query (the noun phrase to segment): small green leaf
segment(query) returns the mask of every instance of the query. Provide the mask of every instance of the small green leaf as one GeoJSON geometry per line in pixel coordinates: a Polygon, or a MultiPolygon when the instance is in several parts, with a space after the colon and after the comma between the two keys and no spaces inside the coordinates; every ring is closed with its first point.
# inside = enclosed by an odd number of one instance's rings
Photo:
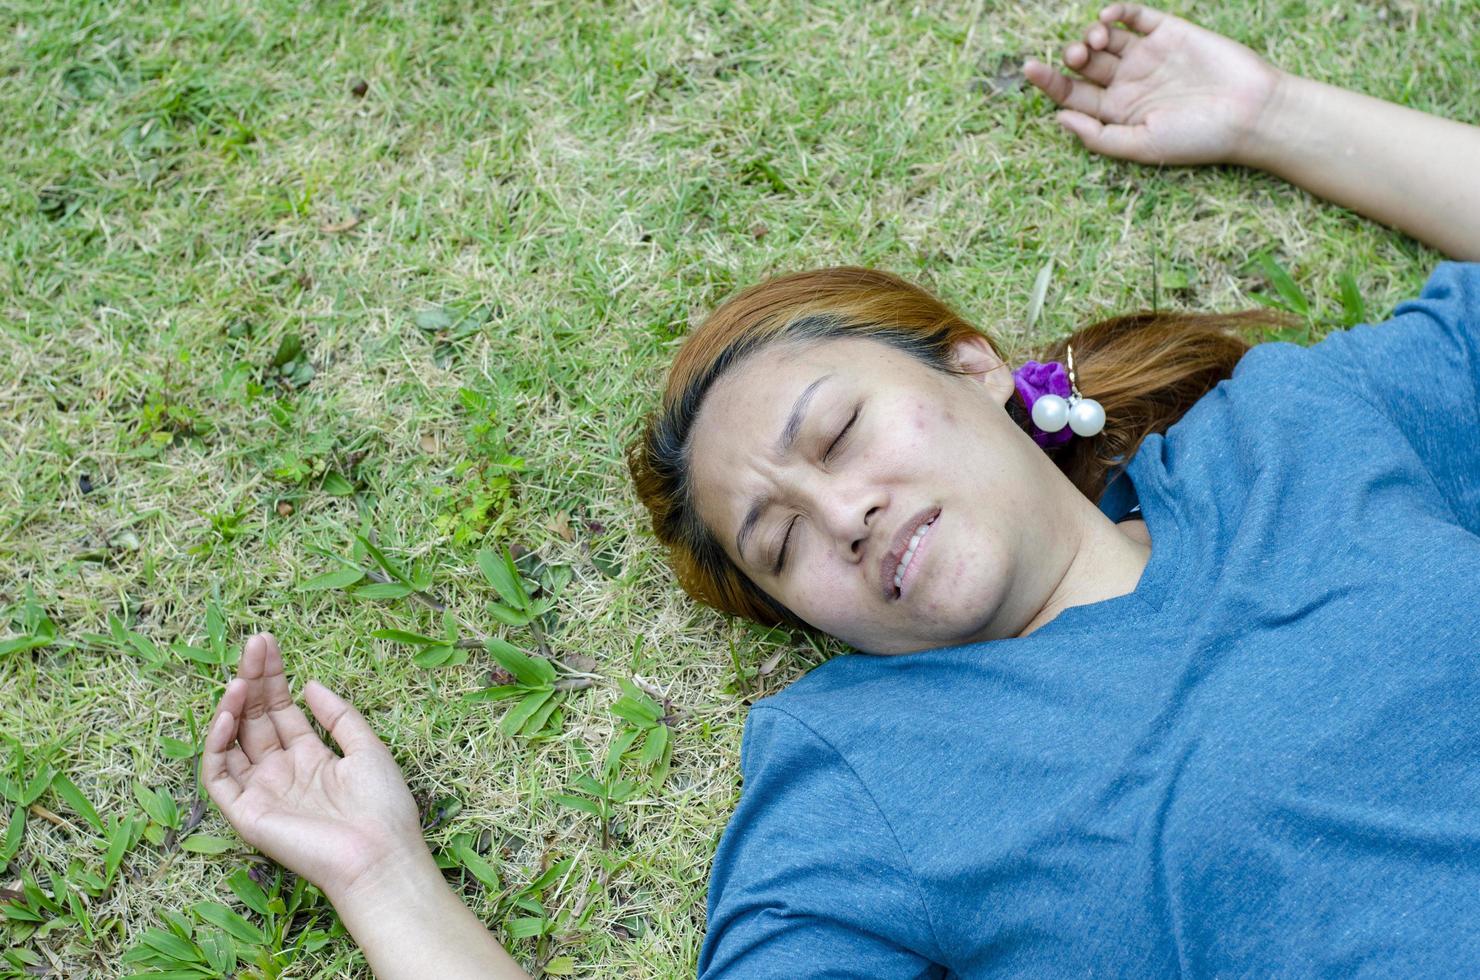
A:
{"type": "Polygon", "coordinates": [[[296,586],[296,591],[311,591],[347,588],[363,579],[365,574],[363,570],[355,568],[343,568],[307,579],[296,586]]]}
{"type": "Polygon", "coordinates": [[[167,758],[178,759],[185,759],[193,757],[196,753],[196,748],[192,743],[166,736],[160,736],[160,741],[163,753],[167,758]]]}
{"type": "Polygon", "coordinates": [[[150,928],[145,930],[141,937],[142,944],[177,962],[185,964],[204,961],[193,944],[169,932],[155,928],[150,928]]]}
{"type": "Polygon", "coordinates": [[[96,830],[103,832],[106,828],[102,818],[74,783],[63,774],[59,773],[52,779],[52,789],[64,800],[74,813],[81,817],[96,830]]]}
{"type": "Polygon", "coordinates": [[[212,652],[216,654],[216,661],[220,663],[225,661],[226,637],[226,627],[225,620],[218,606],[213,601],[207,604],[206,629],[212,652]]]}
{"type": "Polygon", "coordinates": [[[666,779],[671,766],[673,750],[673,741],[671,736],[665,740],[664,749],[652,770],[649,784],[655,792],[662,786],[666,779]]]}
{"type": "Polygon", "coordinates": [[[572,975],[575,971],[575,962],[572,956],[562,955],[549,960],[544,966],[544,974],[552,976],[563,976],[572,975]]]}
{"type": "Polygon", "coordinates": [[[575,857],[567,857],[550,866],[546,871],[527,886],[525,892],[537,894],[567,874],[575,861],[575,857]]]}
{"type": "Polygon", "coordinates": [[[461,841],[454,845],[455,854],[462,865],[490,891],[497,891],[500,887],[500,879],[494,868],[468,844],[461,841]]]}
{"type": "Polygon", "coordinates": [[[663,707],[629,680],[621,679],[618,683],[624,695],[612,707],[613,713],[635,724],[649,726],[663,717],[663,707]]]}
{"type": "Polygon", "coordinates": [[[189,645],[182,642],[177,641],[171,644],[171,650],[180,657],[198,663],[209,666],[218,666],[220,662],[214,652],[189,645]]]}
{"type": "Polygon", "coordinates": [[[219,976],[229,976],[237,967],[237,954],[234,946],[228,937],[220,932],[211,931],[205,933],[198,938],[198,945],[209,964],[219,976]]]}
{"type": "Polygon", "coordinates": [[[518,574],[511,561],[506,562],[504,558],[490,549],[480,549],[477,554],[478,565],[484,576],[508,606],[520,612],[527,607],[527,598],[522,587],[518,582],[518,574]]]}
{"type": "Polygon", "coordinates": [[[521,730],[524,725],[536,711],[555,695],[551,689],[541,689],[532,692],[506,713],[500,724],[500,730],[506,735],[512,735],[521,730]]]}
{"type": "Polygon", "coordinates": [[[547,700],[543,706],[532,715],[520,729],[520,734],[531,737],[539,734],[544,730],[563,699],[557,695],[547,700]]]}
{"type": "Polygon", "coordinates": [[[47,646],[52,642],[53,637],[47,636],[22,636],[0,642],[0,657],[11,654],[25,652],[47,646]]]}
{"type": "Polygon", "coordinates": [[[220,837],[198,833],[190,836],[181,841],[179,846],[184,850],[189,852],[207,855],[214,855],[223,853],[231,849],[235,846],[234,842],[220,837]]]}
{"type": "Polygon", "coordinates": [[[517,611],[501,604],[490,601],[487,605],[488,612],[502,624],[513,627],[522,627],[527,625],[533,617],[531,613],[517,611]]]}
{"type": "Polygon", "coordinates": [[[133,845],[138,827],[137,819],[133,817],[119,819],[110,833],[108,848],[105,855],[105,870],[104,879],[106,883],[111,883],[127,850],[133,845]]]}
{"type": "Polygon", "coordinates": [[[519,683],[527,687],[535,688],[553,685],[556,678],[556,673],[552,665],[542,658],[531,657],[504,640],[491,636],[485,642],[485,647],[498,663],[511,673],[519,683]]]}
{"type": "Polygon", "coordinates": [[[407,585],[411,585],[411,579],[403,569],[393,561],[377,546],[367,538],[361,537],[361,542],[372,559],[392,578],[407,585]]]}
{"type": "Polygon", "coordinates": [[[573,782],[574,787],[580,791],[599,798],[606,798],[606,787],[589,775],[581,773],[573,782]]]}
{"type": "Polygon", "coordinates": [[[25,806],[17,806],[11,816],[3,842],[0,846],[0,867],[4,867],[18,852],[23,839],[27,810],[25,806]]]}
{"type": "Polygon", "coordinates": [[[374,600],[397,599],[409,595],[414,591],[411,586],[397,582],[390,583],[376,583],[359,587],[353,590],[352,594],[357,598],[374,600]]]}
{"type": "Polygon", "coordinates": [[[10,903],[0,904],[0,911],[6,920],[40,923],[46,921],[45,917],[37,912],[19,903],[12,902],[10,903]]]}
{"type": "Polygon", "coordinates": [[[150,639],[138,633],[130,632],[126,636],[127,643],[147,664],[157,665],[164,659],[164,655],[150,639]]]}
{"type": "Polygon", "coordinates": [[[1349,270],[1341,274],[1338,280],[1340,288],[1341,301],[1343,311],[1342,322],[1345,327],[1351,327],[1368,321],[1364,303],[1356,279],[1349,270]]]}
{"type": "Polygon", "coordinates": [[[513,697],[520,696],[527,692],[527,688],[517,685],[506,685],[487,688],[464,694],[462,700],[466,703],[473,703],[505,700],[513,697]]]}
{"type": "Polygon", "coordinates": [[[508,935],[514,939],[523,939],[536,937],[545,933],[550,923],[548,919],[541,917],[520,917],[509,920],[507,927],[508,935]]]}
{"type": "Polygon", "coordinates": [[[245,905],[253,911],[265,917],[269,916],[268,900],[265,892],[245,869],[238,868],[227,878],[227,884],[241,901],[245,905]]]}
{"type": "Polygon", "coordinates": [[[29,806],[42,796],[52,784],[54,773],[50,767],[43,767],[25,786],[21,791],[18,801],[22,806],[29,806]]]}
{"type": "Polygon", "coordinates": [[[530,605],[530,596],[525,587],[522,576],[513,558],[511,551],[507,547],[503,549],[503,560],[507,571],[513,583],[517,600],[511,604],[520,609],[528,609],[530,605]]]}
{"type": "Polygon", "coordinates": [[[336,471],[328,471],[322,481],[321,488],[325,493],[336,496],[350,496],[355,492],[352,484],[342,475],[336,471]]]}
{"type": "Polygon", "coordinates": [[[668,747],[669,737],[669,730],[667,726],[661,724],[649,730],[644,740],[638,761],[643,768],[649,768],[660,760],[668,747]]]}
{"type": "Polygon", "coordinates": [[[173,798],[161,791],[152,790],[136,780],[133,785],[134,794],[145,812],[154,823],[167,828],[177,828],[179,821],[178,808],[173,798]]]}
{"type": "Polygon", "coordinates": [[[598,803],[584,798],[561,794],[552,794],[550,798],[561,805],[584,812],[596,817],[600,818],[604,815],[598,803]]]}
{"type": "Polygon", "coordinates": [[[459,652],[454,647],[445,645],[437,645],[424,648],[413,657],[413,662],[418,666],[424,668],[434,668],[451,664],[451,662],[459,652]]]}
{"type": "Polygon", "coordinates": [[[271,367],[280,368],[291,363],[301,355],[303,350],[301,337],[293,332],[283,336],[271,360],[271,367]]]}
{"type": "Polygon", "coordinates": [[[1287,309],[1302,316],[1308,316],[1310,310],[1308,300],[1291,275],[1267,253],[1261,253],[1256,259],[1261,270],[1279,295],[1287,309]]]}
{"type": "Polygon", "coordinates": [[[233,937],[251,945],[262,945],[267,941],[262,931],[239,914],[221,904],[212,902],[202,902],[192,907],[192,911],[201,919],[224,930],[233,937]]]}
{"type": "Polygon", "coordinates": [[[444,307],[437,307],[421,311],[415,314],[415,323],[418,328],[427,332],[435,332],[448,329],[454,324],[455,320],[449,311],[444,307]]]}
{"type": "Polygon", "coordinates": [[[630,749],[644,729],[640,727],[627,726],[614,739],[608,751],[607,759],[603,771],[604,777],[609,780],[614,776],[620,767],[621,759],[630,749]]]}

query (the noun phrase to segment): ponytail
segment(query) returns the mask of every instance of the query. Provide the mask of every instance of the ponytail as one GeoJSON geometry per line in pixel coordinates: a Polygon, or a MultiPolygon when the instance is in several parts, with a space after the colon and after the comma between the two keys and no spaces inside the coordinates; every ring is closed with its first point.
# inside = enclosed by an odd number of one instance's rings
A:
{"type": "MultiPolygon", "coordinates": [[[[1163,433],[1206,393],[1229,376],[1250,345],[1243,337],[1267,327],[1277,318],[1258,310],[1231,314],[1205,314],[1149,311],[1113,317],[1082,328],[1069,337],[1052,343],[1032,359],[1065,362],[1067,346],[1073,348],[1079,390],[1104,406],[1106,428],[1094,438],[1077,437],[1047,450],[1061,470],[1091,501],[1098,501],[1109,472],[1130,459],[1148,434],[1163,433]]],[[[1021,400],[1012,398],[1008,410],[1026,431],[1034,431],[1021,400]]]]}

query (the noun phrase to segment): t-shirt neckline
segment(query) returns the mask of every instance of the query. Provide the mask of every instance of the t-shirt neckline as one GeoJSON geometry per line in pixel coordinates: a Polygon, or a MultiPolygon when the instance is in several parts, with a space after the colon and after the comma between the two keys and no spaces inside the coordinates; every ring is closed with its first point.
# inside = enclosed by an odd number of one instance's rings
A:
{"type": "Polygon", "coordinates": [[[1182,518],[1165,488],[1162,478],[1164,470],[1160,465],[1162,435],[1154,434],[1145,439],[1133,458],[1116,478],[1130,481],[1151,541],[1151,552],[1135,588],[1128,593],[1091,603],[1069,607],[1024,639],[1030,639],[1068,629],[1080,629],[1113,621],[1143,621],[1163,614],[1182,562],[1182,518]]]}

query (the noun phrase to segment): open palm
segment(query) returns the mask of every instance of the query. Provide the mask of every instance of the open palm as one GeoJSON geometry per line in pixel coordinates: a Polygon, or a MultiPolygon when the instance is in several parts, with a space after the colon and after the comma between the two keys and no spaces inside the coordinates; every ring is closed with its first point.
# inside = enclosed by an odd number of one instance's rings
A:
{"type": "Polygon", "coordinates": [[[332,897],[349,889],[399,854],[422,845],[415,805],[394,760],[356,709],[321,685],[311,681],[303,693],[314,715],[343,751],[342,758],[324,745],[290,695],[277,642],[263,633],[247,640],[237,675],[224,692],[205,743],[201,772],[207,791],[243,839],[288,868],[310,879],[332,897]]]}
{"type": "Polygon", "coordinates": [[[1170,15],[1134,4],[1113,4],[1101,12],[1100,19],[1086,30],[1085,40],[1068,46],[1063,60],[1080,78],[1066,76],[1037,61],[1024,65],[1025,76],[1067,111],[1059,113],[1059,121],[1093,151],[1140,162],[1180,164],[1243,162],[1247,140],[1278,90],[1281,73],[1245,46],[1170,15]]]}

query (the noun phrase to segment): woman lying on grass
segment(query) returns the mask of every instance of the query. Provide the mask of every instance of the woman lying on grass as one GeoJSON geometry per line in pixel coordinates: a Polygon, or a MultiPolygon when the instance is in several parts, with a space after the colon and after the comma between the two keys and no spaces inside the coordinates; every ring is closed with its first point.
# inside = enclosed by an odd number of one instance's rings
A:
{"type": "MultiPolygon", "coordinates": [[[[991,342],[932,296],[885,273],[835,268],[772,280],[730,299],[689,339],[673,367],[663,404],[631,458],[636,483],[685,588],[710,605],[764,622],[802,623],[876,655],[840,656],[751,710],[743,749],[744,794],[715,859],[701,974],[757,977],[1334,973],[1445,975],[1480,958],[1480,491],[1480,266],[1446,265],[1387,324],[1337,333],[1311,348],[1241,342],[1243,319],[1148,313],[1090,326],[1044,356],[1075,366],[1010,368],[991,342]]],[[[1115,4],[1065,54],[1073,80],[1032,62],[1027,75],[1065,109],[1059,120],[1093,150],[1151,163],[1236,162],[1264,168],[1458,256],[1480,257],[1480,131],[1283,74],[1233,42],[1151,9],[1115,4]]],[[[446,886],[422,839],[413,802],[389,753],[350,705],[313,682],[303,695],[344,755],[326,749],[292,700],[274,641],[253,637],[209,731],[203,765],[208,791],[246,840],[325,890],[380,977],[519,976],[518,967],[446,886]]]]}

